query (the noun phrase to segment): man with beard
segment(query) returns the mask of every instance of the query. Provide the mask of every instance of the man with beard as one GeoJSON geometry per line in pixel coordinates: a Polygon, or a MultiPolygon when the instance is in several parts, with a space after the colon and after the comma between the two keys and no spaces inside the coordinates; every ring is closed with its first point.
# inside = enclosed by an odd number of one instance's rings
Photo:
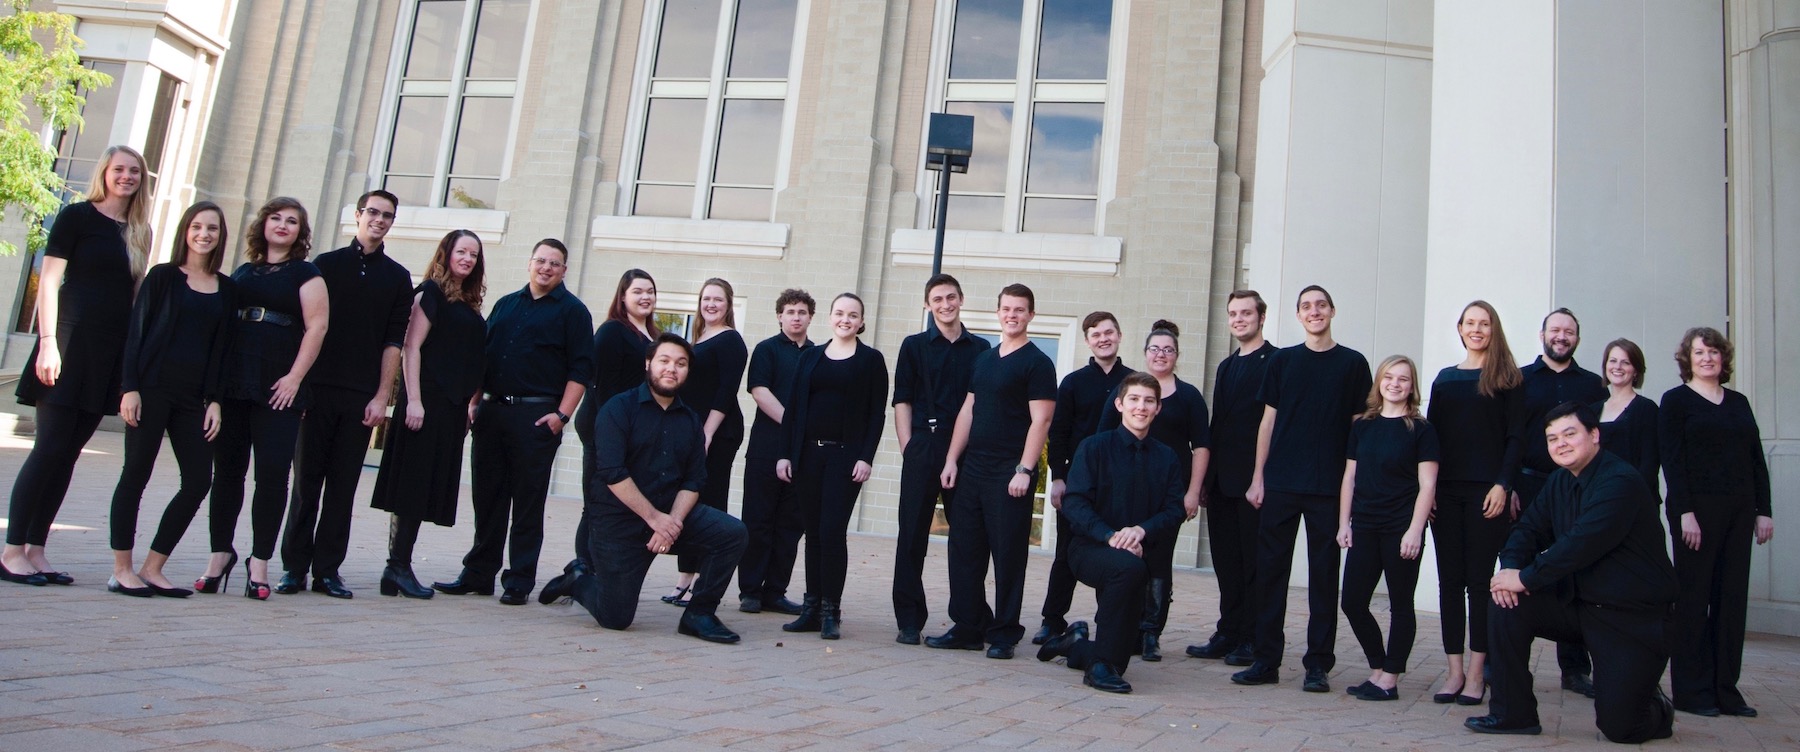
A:
{"type": "Polygon", "coordinates": [[[700,572],[687,607],[678,622],[677,632],[715,643],[736,643],[741,638],[721,623],[715,614],[748,539],[744,524],[727,513],[697,503],[706,479],[704,440],[701,416],[678,398],[678,391],[687,378],[693,349],[679,334],[663,333],[655,341],[646,356],[647,383],[614,397],[598,410],[595,425],[595,473],[586,497],[590,500],[589,557],[598,569],[591,573],[570,564],[564,575],[544,587],[551,600],[567,595],[586,608],[603,628],[621,630],[631,626],[645,577],[657,554],[690,554],[700,559],[700,572]]]}
{"type": "MultiPolygon", "coordinates": [[[[1524,436],[1535,436],[1535,429],[1543,426],[1546,416],[1559,405],[1569,402],[1586,405],[1605,400],[1609,393],[1601,376],[1580,367],[1573,359],[1580,341],[1580,324],[1568,308],[1558,308],[1545,317],[1539,330],[1543,356],[1522,368],[1526,420],[1524,436]]],[[[1523,461],[1513,487],[1521,508],[1530,508],[1551,473],[1557,469],[1544,442],[1528,440],[1523,461]]],[[[1562,670],[1562,687],[1594,697],[1589,656],[1580,644],[1558,642],[1557,661],[1562,670]]]]}
{"type": "MultiPolygon", "coordinates": [[[[1134,371],[1119,362],[1117,350],[1121,337],[1117,319],[1109,311],[1094,311],[1081,322],[1084,338],[1093,354],[1088,365],[1066,376],[1058,387],[1048,441],[1048,464],[1052,481],[1049,491],[1049,501],[1054,509],[1060,510],[1073,455],[1083,441],[1097,432],[1105,404],[1110,400],[1121,381],[1134,371]]],[[[1074,535],[1065,516],[1059,513],[1056,520],[1055,554],[1041,611],[1042,625],[1031,641],[1038,646],[1067,629],[1066,615],[1070,609],[1077,580],[1069,568],[1069,545],[1074,535]]]]}
{"type": "Polygon", "coordinates": [[[1267,304],[1254,289],[1230,292],[1227,308],[1228,326],[1239,347],[1218,365],[1212,399],[1212,455],[1207,479],[1206,510],[1210,551],[1219,586],[1220,618],[1208,643],[1187,647],[1187,655],[1204,659],[1222,659],[1230,666],[1250,666],[1253,662],[1252,630],[1256,611],[1254,587],[1260,510],[1244,499],[1254,470],[1257,435],[1265,406],[1256,399],[1271,355],[1278,349],[1263,336],[1267,304]]]}

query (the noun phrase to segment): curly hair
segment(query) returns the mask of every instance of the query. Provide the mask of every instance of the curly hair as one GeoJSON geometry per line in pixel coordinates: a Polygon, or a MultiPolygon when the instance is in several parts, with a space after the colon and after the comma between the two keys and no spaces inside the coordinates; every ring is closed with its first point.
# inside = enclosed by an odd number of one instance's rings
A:
{"type": "Polygon", "coordinates": [[[248,229],[246,237],[246,258],[253,264],[266,263],[268,248],[264,227],[269,218],[279,211],[293,208],[300,216],[300,229],[285,260],[304,260],[309,257],[312,246],[312,236],[308,212],[302,203],[295,198],[280,196],[270,200],[260,209],[248,229]]]}
{"type": "Polygon", "coordinates": [[[1695,327],[1687,330],[1682,337],[1680,345],[1674,355],[1682,382],[1686,383],[1692,380],[1694,376],[1692,365],[1691,352],[1695,340],[1699,340],[1705,345],[1719,350],[1721,357],[1721,367],[1719,381],[1722,385],[1731,381],[1734,369],[1734,348],[1730,340],[1718,330],[1710,327],[1695,327]]]}

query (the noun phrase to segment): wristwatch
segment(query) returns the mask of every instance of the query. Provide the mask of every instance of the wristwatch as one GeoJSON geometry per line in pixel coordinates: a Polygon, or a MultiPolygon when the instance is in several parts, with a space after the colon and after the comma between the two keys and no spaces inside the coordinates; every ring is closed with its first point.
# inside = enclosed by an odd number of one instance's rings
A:
{"type": "Polygon", "coordinates": [[[1030,475],[1035,474],[1035,468],[1023,465],[1015,466],[1015,474],[1025,474],[1030,475]]]}
{"type": "Polygon", "coordinates": [[[570,416],[557,409],[554,414],[556,415],[561,423],[567,424],[570,420],[570,416]]]}

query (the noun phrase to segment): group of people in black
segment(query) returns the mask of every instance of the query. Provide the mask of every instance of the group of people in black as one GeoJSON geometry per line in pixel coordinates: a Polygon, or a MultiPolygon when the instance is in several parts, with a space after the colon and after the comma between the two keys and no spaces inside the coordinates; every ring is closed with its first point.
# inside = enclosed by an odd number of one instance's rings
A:
{"type": "Polygon", "coordinates": [[[500,594],[501,604],[524,605],[536,586],[551,468],[568,422],[581,439],[583,507],[571,561],[537,593],[542,604],[571,598],[609,630],[629,627],[654,557],[676,554],[678,578],[664,601],[684,608],[677,630],[716,643],[740,640],[716,615],[735,572],[741,612],[793,615],[782,630],[841,637],[849,524],[880,445],[890,398],[902,458],[892,596],[898,642],[1012,658],[1020,641],[1030,532],[1041,457],[1056,521],[1056,548],[1034,643],[1040,660],[1063,659],[1099,691],[1131,692],[1123,675],[1131,658],[1161,661],[1177,530],[1205,509],[1221,607],[1214,634],[1186,654],[1239,667],[1237,685],[1278,684],[1294,549],[1304,526],[1309,610],[1302,690],[1329,692],[1340,607],[1367,659],[1370,675],[1347,692],[1366,701],[1396,700],[1417,630],[1412,598],[1430,530],[1448,670],[1435,702],[1490,706],[1466,725],[1482,733],[1538,733],[1528,660],[1533,637],[1555,639],[1563,688],[1593,696],[1601,733],[1623,743],[1669,736],[1674,708],[1702,715],[1756,715],[1738,689],[1752,545],[1773,536],[1769,475],[1748,400],[1731,389],[1732,343],[1710,327],[1686,331],[1675,356],[1683,383],[1655,402],[1638,394],[1647,368],[1641,347],[1624,338],[1607,343],[1601,375],[1575,364],[1581,324],[1566,308],[1543,318],[1539,359],[1517,367],[1495,307],[1473,301],[1456,320],[1465,359],[1436,373],[1425,414],[1416,363],[1395,355],[1376,366],[1332,337],[1333,297],[1310,285],[1295,300],[1304,341],[1280,350],[1263,337],[1268,305],[1256,291],[1231,292],[1224,313],[1237,347],[1217,366],[1211,401],[1178,376],[1180,327],[1158,320],[1145,339],[1143,372],[1123,364],[1118,318],[1097,310],[1079,325],[1093,357],[1058,383],[1054,362],[1029,339],[1036,296],[1019,283],[997,294],[997,345],[964,327],[961,283],[940,273],[924,285],[928,326],[901,343],[890,387],[885,356],[862,342],[866,309],[853,292],[830,300],[828,342],[807,339],[817,303],[803,289],[784,290],[773,306],[780,331],[750,349],[736,328],[733,286],[717,277],[702,284],[691,340],[658,327],[656,281],[639,268],[623,273],[600,327],[563,282],[569,250],[553,238],[532,247],[526,284],[482,313],[485,270],[481,239],[462,229],[441,240],[420,284],[383,250],[399,201],[379,189],[357,199],[355,238],[314,260],[307,209],[289,197],[264,204],[245,236],[244,262],[229,277],[219,273],[228,230],[223,209],[204,201],[185,210],[167,263],[146,268],[151,249],[143,157],[123,145],[107,150],[86,200],[63,209],[50,232],[36,304],[39,339],[17,395],[37,410],[37,439],[14,484],[0,578],[29,586],[74,583],[49,563],[44,546],[81,449],[107,413],[126,421],[125,462],[111,505],[112,591],[137,598],[225,591],[237,563],[234,532],[254,468],[245,596],[261,600],[305,590],[351,599],[342,575],[354,497],[372,430],[389,421],[371,505],[392,514],[382,595],[500,594]],[[469,433],[474,539],[457,578],[422,586],[410,563],[422,523],[455,524],[464,445],[469,433]],[[138,507],[165,435],[181,477],[141,566],[134,559],[138,507]],[[922,567],[938,508],[949,524],[949,631],[931,637],[922,567]],[[163,567],[209,492],[210,560],[191,590],[170,582],[163,567]],[[741,519],[727,513],[734,461],[746,442],[740,384],[756,404],[745,453],[741,519]],[[1069,620],[1077,582],[1096,589],[1095,624],[1069,620]],[[1385,579],[1392,617],[1385,640],[1369,604],[1385,579]],[[806,541],[803,599],[787,597],[801,541],[806,541]],[[1659,686],[1672,652],[1672,700],[1659,686]],[[282,576],[269,576],[279,539],[282,576]]]}

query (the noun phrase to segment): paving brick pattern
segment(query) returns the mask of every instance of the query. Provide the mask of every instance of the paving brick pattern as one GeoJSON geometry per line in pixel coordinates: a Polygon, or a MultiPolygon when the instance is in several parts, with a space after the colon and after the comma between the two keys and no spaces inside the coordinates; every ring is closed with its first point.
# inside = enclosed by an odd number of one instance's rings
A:
{"type": "MultiPolygon", "coordinates": [[[[890,538],[853,535],[844,640],[833,643],[779,631],[782,615],[721,613],[746,639],[739,646],[715,646],[673,633],[678,611],[657,601],[675,572],[667,557],[652,569],[635,626],[624,632],[603,631],[577,606],[502,607],[492,598],[442,596],[423,602],[380,597],[375,587],[385,554],[386,519],[366,506],[374,471],[364,474],[346,578],[358,597],[345,602],[309,592],[255,603],[236,594],[140,600],[108,594],[107,507],[120,458],[120,434],[101,432],[85,454],[52,542],[53,562],[76,576],[76,587],[0,586],[0,750],[283,749],[405,750],[806,749],[944,748],[1253,750],[1599,748],[1588,700],[1556,689],[1553,651],[1541,644],[1536,654],[1544,736],[1502,739],[1469,734],[1459,724],[1473,709],[1432,704],[1428,693],[1444,671],[1434,619],[1426,615],[1400,702],[1371,704],[1341,694],[1365,674],[1348,628],[1341,628],[1332,695],[1299,692],[1298,644],[1303,633],[1303,592],[1292,591],[1288,665],[1279,686],[1244,688],[1228,683],[1229,667],[1181,656],[1181,647],[1209,636],[1217,591],[1210,573],[1179,571],[1164,663],[1134,663],[1127,675],[1138,691],[1130,696],[1103,695],[1081,686],[1078,673],[1030,658],[994,662],[977,652],[941,652],[895,644],[888,602],[890,538]]],[[[1763,715],[1753,721],[1678,716],[1675,742],[1683,749],[1786,750],[1800,749],[1800,640],[1753,634],[1746,649],[1744,690],[1763,715]]],[[[416,566],[422,578],[453,578],[470,534],[467,506],[456,529],[426,528],[416,566]]],[[[579,507],[573,499],[550,502],[544,571],[558,570],[579,507]]],[[[146,542],[174,485],[174,461],[166,452],[148,493],[138,541],[146,542]]],[[[205,525],[197,520],[167,570],[177,582],[199,574],[205,547],[205,525]]],[[[14,477],[30,440],[0,436],[0,478],[14,477]]],[[[946,603],[943,548],[932,549],[927,578],[935,604],[946,603]]],[[[1027,604],[1036,609],[1050,559],[1034,555],[1027,604]]],[[[249,542],[247,513],[238,532],[241,551],[249,542]]]]}

